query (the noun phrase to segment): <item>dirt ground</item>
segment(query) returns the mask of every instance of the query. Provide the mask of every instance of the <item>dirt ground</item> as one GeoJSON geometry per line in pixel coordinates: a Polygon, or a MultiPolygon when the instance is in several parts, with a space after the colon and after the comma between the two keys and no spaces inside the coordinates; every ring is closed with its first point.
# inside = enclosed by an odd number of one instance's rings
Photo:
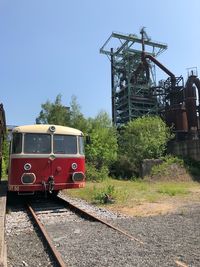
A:
{"type": "MultiPolygon", "coordinates": [[[[162,215],[170,213],[180,212],[184,212],[185,209],[189,206],[196,203],[200,203],[200,182],[199,187],[190,189],[190,194],[186,196],[179,196],[167,197],[161,201],[152,203],[146,202],[136,205],[132,207],[115,207],[114,209],[119,212],[131,216],[147,216],[162,215]]],[[[145,180],[153,182],[160,181],[169,181],[184,182],[193,181],[194,177],[189,174],[184,167],[176,164],[174,164],[169,167],[167,171],[167,175],[161,175],[148,177],[147,176],[145,180]]]]}
{"type": "Polygon", "coordinates": [[[131,207],[119,206],[110,206],[108,209],[130,216],[144,216],[144,217],[148,216],[161,215],[178,212],[182,213],[187,207],[196,203],[200,203],[200,186],[199,184],[199,188],[191,189],[191,193],[187,196],[183,197],[178,196],[168,197],[165,199],[161,201],[150,203],[151,202],[146,202],[139,204],[134,204],[136,205],[131,207]]]}

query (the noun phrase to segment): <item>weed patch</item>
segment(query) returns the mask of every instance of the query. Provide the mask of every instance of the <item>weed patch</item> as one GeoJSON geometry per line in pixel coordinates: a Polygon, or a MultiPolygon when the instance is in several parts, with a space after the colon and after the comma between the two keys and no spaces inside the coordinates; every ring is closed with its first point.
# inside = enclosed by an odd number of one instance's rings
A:
{"type": "MultiPolygon", "coordinates": [[[[141,209],[141,214],[143,205],[149,209],[147,213],[151,214],[151,208],[153,203],[153,207],[157,207],[162,206],[165,202],[164,207],[169,202],[171,206],[172,197],[176,197],[177,203],[184,203],[184,201],[194,201],[199,200],[200,195],[199,184],[191,181],[187,182],[172,182],[166,181],[152,182],[140,180],[134,181],[130,181],[118,180],[109,178],[101,182],[94,182],[88,181],[85,188],[79,189],[67,190],[67,192],[70,196],[75,197],[81,198],[97,205],[101,205],[107,203],[108,205],[111,204],[109,208],[119,210],[132,210],[141,209]],[[110,196],[111,202],[106,202],[106,195],[110,196]]],[[[175,206],[173,203],[173,207],[175,206]]]]}
{"type": "Polygon", "coordinates": [[[96,188],[98,187],[94,186],[93,194],[93,197],[94,203],[104,204],[108,203],[112,203],[114,200],[116,195],[116,191],[114,185],[109,185],[103,188],[96,188]]]}
{"type": "Polygon", "coordinates": [[[175,184],[170,184],[166,185],[162,185],[158,188],[157,192],[161,194],[163,194],[171,196],[181,195],[185,195],[189,193],[188,189],[184,186],[179,185],[175,184]]]}

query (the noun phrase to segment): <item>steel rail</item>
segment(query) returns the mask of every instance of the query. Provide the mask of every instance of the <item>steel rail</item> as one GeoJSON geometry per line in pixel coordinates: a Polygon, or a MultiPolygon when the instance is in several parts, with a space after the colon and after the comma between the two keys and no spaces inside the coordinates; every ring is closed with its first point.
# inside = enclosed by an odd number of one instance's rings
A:
{"type": "Polygon", "coordinates": [[[135,237],[129,234],[123,230],[109,223],[104,220],[99,218],[92,214],[78,207],[66,200],[62,198],[58,197],[55,199],[57,200],[63,204],[68,206],[69,208],[73,209],[76,213],[81,214],[85,217],[87,217],[95,221],[97,221],[115,230],[128,237],[132,240],[136,241],[143,245],[145,243],[135,237]]]}
{"type": "Polygon", "coordinates": [[[27,203],[26,205],[34,220],[38,227],[44,238],[47,243],[47,244],[53,255],[58,265],[58,266],[62,267],[66,267],[66,265],[62,258],[60,253],[58,252],[53,244],[51,239],[44,227],[43,225],[38,218],[35,212],[31,206],[31,205],[27,203]]]}
{"type": "Polygon", "coordinates": [[[178,260],[175,260],[176,265],[180,267],[187,267],[189,266],[185,264],[185,263],[178,260]]]}

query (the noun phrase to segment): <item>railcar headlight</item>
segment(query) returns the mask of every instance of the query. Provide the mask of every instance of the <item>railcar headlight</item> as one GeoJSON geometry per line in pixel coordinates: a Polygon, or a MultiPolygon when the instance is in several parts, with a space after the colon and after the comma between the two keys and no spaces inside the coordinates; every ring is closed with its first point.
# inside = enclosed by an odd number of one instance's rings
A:
{"type": "Polygon", "coordinates": [[[34,173],[23,173],[22,178],[21,176],[21,180],[22,184],[32,184],[36,181],[36,177],[34,173]]]}
{"type": "Polygon", "coordinates": [[[71,168],[74,170],[76,170],[78,166],[77,163],[72,163],[71,168]]]}
{"type": "Polygon", "coordinates": [[[85,176],[83,172],[74,172],[72,176],[72,180],[75,182],[80,182],[84,180],[85,176]]]}
{"type": "Polygon", "coordinates": [[[24,170],[29,171],[31,168],[32,167],[30,163],[26,163],[24,166],[24,170]]]}

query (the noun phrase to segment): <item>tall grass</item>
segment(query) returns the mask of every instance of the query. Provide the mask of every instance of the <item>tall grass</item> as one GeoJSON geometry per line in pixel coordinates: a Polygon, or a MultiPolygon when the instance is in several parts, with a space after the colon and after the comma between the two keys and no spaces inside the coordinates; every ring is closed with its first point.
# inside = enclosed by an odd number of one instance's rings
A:
{"type": "Polygon", "coordinates": [[[105,194],[110,195],[115,201],[115,205],[123,205],[128,207],[146,202],[153,202],[162,201],[163,199],[170,198],[176,196],[181,198],[190,195],[191,190],[189,189],[200,186],[194,182],[183,182],[179,183],[175,182],[156,182],[152,183],[145,181],[127,181],[111,179],[110,178],[100,183],[87,182],[85,188],[76,190],[69,190],[67,191],[70,196],[79,197],[93,203],[102,204],[105,194]]]}
{"type": "Polygon", "coordinates": [[[158,187],[157,192],[161,194],[164,194],[169,196],[184,195],[188,194],[189,192],[188,188],[184,185],[186,184],[174,183],[170,183],[166,184],[162,184],[158,187]]]}

